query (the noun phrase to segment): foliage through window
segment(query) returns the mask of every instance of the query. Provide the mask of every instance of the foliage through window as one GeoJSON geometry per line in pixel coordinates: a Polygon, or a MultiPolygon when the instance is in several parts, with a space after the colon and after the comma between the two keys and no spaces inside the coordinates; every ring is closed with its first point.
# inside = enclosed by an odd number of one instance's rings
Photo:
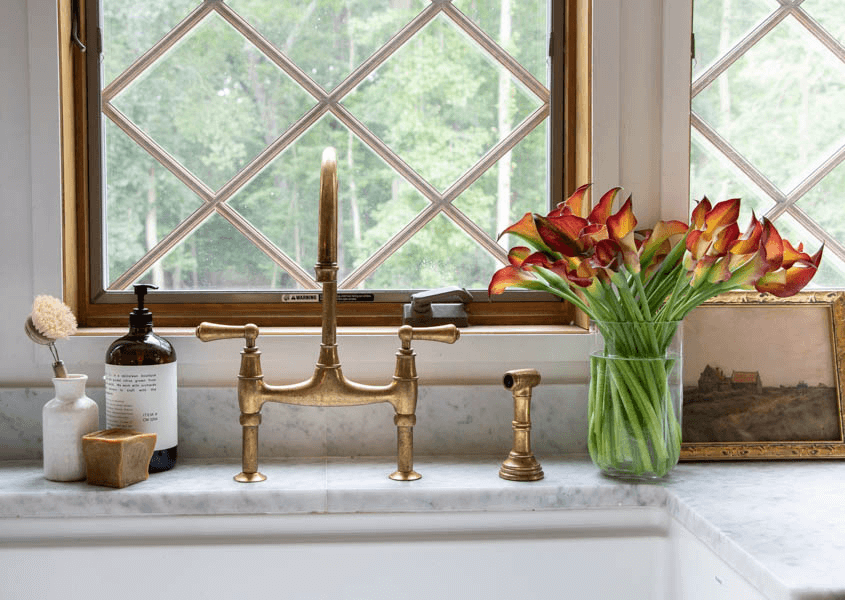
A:
{"type": "Polygon", "coordinates": [[[842,2],[818,0],[694,0],[694,26],[696,58],[693,68],[691,130],[691,194],[694,201],[707,194],[712,201],[741,196],[746,220],[752,211],[773,221],[785,238],[817,241],[807,252],[813,253],[823,242],[826,247],[821,266],[810,287],[822,288],[845,288],[845,219],[842,212],[845,183],[845,15],[842,2]]]}
{"type": "Polygon", "coordinates": [[[547,0],[189,0],[146,2],[102,0],[101,111],[103,253],[99,277],[105,290],[127,290],[133,283],[148,282],[172,291],[315,289],[319,160],[324,146],[337,148],[340,185],[339,288],[353,290],[411,290],[453,285],[485,290],[492,274],[506,259],[506,250],[495,241],[499,231],[528,211],[544,212],[548,207],[549,117],[547,0]]]}

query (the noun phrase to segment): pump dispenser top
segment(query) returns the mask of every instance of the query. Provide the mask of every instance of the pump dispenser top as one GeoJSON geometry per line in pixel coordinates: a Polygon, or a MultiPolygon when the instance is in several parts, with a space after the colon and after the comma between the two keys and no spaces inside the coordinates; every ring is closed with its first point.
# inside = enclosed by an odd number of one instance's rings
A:
{"type": "Polygon", "coordinates": [[[136,284],[134,287],[134,293],[137,297],[137,306],[130,314],[129,322],[131,327],[136,328],[142,328],[152,324],[152,314],[148,309],[144,308],[144,297],[147,293],[149,289],[158,289],[158,287],[150,284],[136,284]]]}

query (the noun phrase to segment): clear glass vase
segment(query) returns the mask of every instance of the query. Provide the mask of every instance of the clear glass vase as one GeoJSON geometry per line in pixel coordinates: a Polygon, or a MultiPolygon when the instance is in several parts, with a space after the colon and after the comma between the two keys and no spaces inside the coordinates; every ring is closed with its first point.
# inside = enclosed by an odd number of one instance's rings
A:
{"type": "Polygon", "coordinates": [[[588,412],[589,433],[588,446],[592,461],[607,475],[620,478],[651,480],[665,477],[679,461],[681,441],[682,371],[682,322],[596,322],[598,347],[590,356],[590,378],[588,412]]]}

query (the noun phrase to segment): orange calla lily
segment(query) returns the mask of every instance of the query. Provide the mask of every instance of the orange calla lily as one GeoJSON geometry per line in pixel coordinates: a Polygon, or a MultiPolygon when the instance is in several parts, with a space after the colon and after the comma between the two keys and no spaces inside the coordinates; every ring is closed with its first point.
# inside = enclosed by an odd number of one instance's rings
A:
{"type": "Polygon", "coordinates": [[[497,239],[501,239],[502,235],[509,234],[514,235],[527,242],[536,249],[542,251],[552,251],[543,241],[537,230],[534,219],[533,213],[526,213],[518,222],[512,225],[501,232],[497,239]]]}
{"type": "MultiPolygon", "coordinates": [[[[659,221],[651,231],[646,239],[640,249],[640,258],[641,266],[648,266],[663,247],[668,243],[670,248],[680,241],[681,237],[688,232],[688,227],[685,223],[675,220],[670,221],[659,221]]],[[[665,249],[667,254],[669,249],[665,249]]]]}
{"type": "Polygon", "coordinates": [[[508,254],[508,259],[511,264],[516,267],[520,267],[528,256],[532,255],[532,251],[530,248],[522,246],[518,246],[511,249],[508,254]]]}
{"type": "Polygon", "coordinates": [[[592,210],[588,217],[588,221],[593,224],[604,225],[609,217],[611,216],[613,202],[622,188],[616,186],[604,194],[597,205],[592,210]]]}
{"type": "Polygon", "coordinates": [[[589,186],[582,186],[546,216],[528,213],[503,232],[515,235],[529,245],[514,247],[508,254],[509,265],[495,272],[488,290],[491,295],[510,287],[549,290],[576,303],[593,316],[617,314],[633,310],[632,319],[679,320],[706,298],[731,289],[755,289],[781,296],[792,295],[807,285],[817,271],[823,248],[811,257],[800,243],[796,246],[782,238],[773,224],[765,218],[758,220],[753,213],[748,228],[741,235],[738,221],[740,199],[731,199],[713,204],[704,196],[692,212],[689,226],[679,221],[658,221],[652,229],[636,230],[637,223],[630,196],[614,214],[611,205],[622,189],[614,188],[605,193],[586,218],[579,216],[581,202],[589,186]],[[590,300],[614,304],[610,313],[590,300]],[[584,291],[573,295],[571,288],[584,291]]]}
{"type": "Polygon", "coordinates": [[[532,277],[528,272],[516,267],[510,265],[498,270],[493,276],[488,287],[488,295],[495,295],[500,294],[510,287],[520,287],[530,289],[546,289],[543,285],[532,277]]]}
{"type": "Polygon", "coordinates": [[[586,184],[581,186],[566,200],[558,204],[557,207],[548,214],[549,217],[556,216],[561,216],[568,214],[580,215],[585,196],[587,191],[591,186],[591,184],[586,184]]]}
{"type": "Polygon", "coordinates": [[[798,260],[794,262],[787,268],[781,268],[764,274],[755,285],[756,291],[765,292],[780,297],[789,297],[795,295],[807,285],[816,273],[822,257],[824,246],[822,246],[817,253],[807,260],[798,260]]]}
{"type": "Polygon", "coordinates": [[[769,265],[769,270],[772,271],[779,269],[783,261],[783,242],[780,235],[772,223],[764,217],[762,221],[763,232],[761,236],[761,246],[764,247],[766,260],[769,265]]]}
{"type": "Polygon", "coordinates": [[[701,229],[705,223],[705,216],[712,208],[710,201],[709,201],[705,195],[697,204],[691,215],[690,223],[690,227],[694,229],[701,229]]]}
{"type": "Polygon", "coordinates": [[[733,242],[729,249],[729,253],[739,255],[750,254],[756,251],[760,244],[763,229],[761,224],[752,211],[751,223],[745,234],[733,242]]]}
{"type": "Polygon", "coordinates": [[[609,235],[609,237],[618,243],[622,250],[624,262],[633,272],[639,272],[640,268],[640,263],[636,246],[634,232],[637,222],[632,209],[632,200],[630,196],[618,212],[608,217],[606,223],[609,235]]]}

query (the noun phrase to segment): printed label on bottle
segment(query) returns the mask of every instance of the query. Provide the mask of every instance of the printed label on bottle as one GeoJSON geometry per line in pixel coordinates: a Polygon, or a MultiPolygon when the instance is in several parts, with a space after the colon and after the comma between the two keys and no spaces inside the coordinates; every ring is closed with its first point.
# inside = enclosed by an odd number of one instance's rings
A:
{"type": "Polygon", "coordinates": [[[105,365],[105,391],[107,428],[124,428],[146,433],[157,433],[155,450],[162,450],[177,446],[178,429],[177,402],[177,369],[176,362],[166,364],[134,366],[105,365]]]}

